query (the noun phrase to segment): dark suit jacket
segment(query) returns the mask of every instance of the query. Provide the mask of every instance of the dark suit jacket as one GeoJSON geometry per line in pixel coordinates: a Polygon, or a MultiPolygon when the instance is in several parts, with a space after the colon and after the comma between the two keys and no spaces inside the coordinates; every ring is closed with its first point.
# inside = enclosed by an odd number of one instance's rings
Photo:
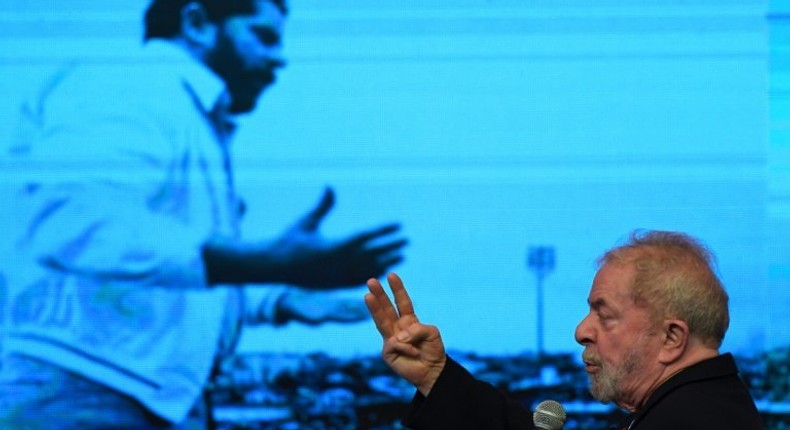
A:
{"type": "Polygon", "coordinates": [[[653,393],[645,404],[635,415],[632,430],[684,429],[705,430],[762,430],[762,422],[748,389],[738,376],[738,370],[732,356],[728,353],[696,364],[675,375],[663,384],[653,393]]]}
{"type": "MultiPolygon", "coordinates": [[[[635,415],[631,430],[758,430],[762,429],[761,419],[747,388],[738,375],[738,370],[731,354],[725,354],[696,364],[680,372],[661,385],[635,415]]],[[[416,393],[404,422],[407,427],[420,430],[523,430],[534,429],[531,412],[496,388],[475,378],[455,361],[449,359],[446,366],[427,398],[416,393]]]]}

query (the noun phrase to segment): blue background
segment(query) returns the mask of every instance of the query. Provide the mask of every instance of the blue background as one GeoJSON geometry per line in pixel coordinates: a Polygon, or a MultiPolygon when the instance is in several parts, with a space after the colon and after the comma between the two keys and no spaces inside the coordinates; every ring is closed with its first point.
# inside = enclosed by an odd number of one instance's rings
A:
{"type": "MultiPolygon", "coordinates": [[[[511,354],[536,350],[536,277],[526,266],[527,249],[538,245],[555,247],[557,267],[545,280],[546,349],[551,352],[580,351],[571,333],[587,311],[586,300],[598,255],[637,228],[681,230],[702,238],[718,255],[720,273],[730,293],[732,324],[722,349],[748,355],[790,344],[790,173],[786,70],[783,4],[752,0],[564,1],[485,0],[353,1],[291,0],[284,47],[289,64],[254,113],[244,118],[236,142],[238,185],[249,206],[244,233],[250,238],[273,236],[316,201],[326,184],[337,190],[337,204],[324,226],[325,235],[341,235],[378,222],[401,221],[410,240],[405,262],[395,269],[405,278],[422,320],[439,326],[449,347],[486,354],[511,354]]],[[[98,62],[123,67],[142,38],[142,13],[148,2],[5,0],[0,6],[0,134],[2,145],[14,142],[19,104],[55,69],[67,61],[98,62]]],[[[377,354],[381,342],[371,322],[359,324],[247,329],[240,351],[324,352],[341,357],[377,354]]],[[[0,183],[6,188],[16,180],[14,166],[0,158],[0,183]]],[[[342,293],[362,298],[364,288],[342,293]]]]}

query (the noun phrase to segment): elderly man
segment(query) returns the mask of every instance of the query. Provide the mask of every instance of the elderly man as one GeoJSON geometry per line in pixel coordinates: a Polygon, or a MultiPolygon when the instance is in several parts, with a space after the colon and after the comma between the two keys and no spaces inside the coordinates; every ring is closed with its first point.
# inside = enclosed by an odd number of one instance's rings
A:
{"type": "MultiPolygon", "coordinates": [[[[575,338],[585,348],[582,357],[589,377],[593,396],[603,402],[614,402],[631,413],[623,428],[634,430],[724,430],[757,430],[762,428],[760,416],[730,354],[720,354],[718,350],[728,326],[728,297],[712,268],[712,255],[693,238],[681,233],[650,231],[633,233],[629,242],[604,253],[588,299],[590,312],[577,326],[575,338]]],[[[438,329],[419,322],[403,283],[394,273],[388,279],[398,309],[392,305],[378,280],[371,279],[365,301],[384,340],[382,356],[394,371],[416,386],[417,391],[404,423],[416,429],[534,429],[532,414],[499,390],[474,378],[446,354],[438,329]]]]}
{"type": "Polygon", "coordinates": [[[274,82],[277,71],[284,65],[281,48],[286,9],[284,0],[153,0],[145,14],[146,44],[124,64],[95,63],[69,68],[57,74],[23,110],[23,135],[10,152],[22,182],[7,212],[12,218],[3,225],[15,252],[4,257],[8,288],[3,365],[0,374],[0,427],[12,429],[145,429],[202,428],[210,417],[201,399],[210,395],[204,389],[221,357],[232,354],[242,324],[298,322],[357,321],[368,317],[362,302],[336,296],[329,289],[362,286],[370,276],[379,276],[402,259],[398,224],[369,228],[345,237],[327,238],[320,234],[320,225],[333,206],[334,193],[328,188],[318,204],[272,240],[249,240],[241,237],[242,202],[234,183],[231,142],[236,116],[253,110],[260,95],[274,82]]]}

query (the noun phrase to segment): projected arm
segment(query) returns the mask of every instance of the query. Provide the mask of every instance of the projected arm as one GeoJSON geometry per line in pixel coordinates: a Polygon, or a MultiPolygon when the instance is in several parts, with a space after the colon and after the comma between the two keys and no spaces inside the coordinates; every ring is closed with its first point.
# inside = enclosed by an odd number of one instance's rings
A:
{"type": "Polygon", "coordinates": [[[328,188],[317,205],[278,238],[270,242],[254,243],[245,243],[220,239],[214,239],[205,245],[203,253],[210,283],[257,283],[280,282],[312,289],[326,289],[362,285],[368,278],[381,276],[388,268],[402,260],[401,251],[407,240],[393,236],[401,230],[397,223],[365,230],[341,239],[330,240],[320,235],[319,226],[334,204],[334,192],[328,188]]]}
{"type": "Polygon", "coordinates": [[[368,229],[340,239],[327,239],[320,235],[319,228],[321,222],[333,205],[334,196],[331,190],[326,191],[319,204],[276,239],[268,242],[245,242],[215,237],[206,240],[205,230],[180,223],[167,214],[152,211],[143,198],[147,194],[133,185],[109,185],[80,182],[56,185],[53,190],[40,191],[39,215],[33,223],[34,242],[42,262],[58,269],[87,276],[129,280],[161,286],[179,288],[221,284],[257,284],[284,283],[311,289],[328,289],[362,285],[367,278],[380,276],[403,259],[401,252],[407,240],[396,236],[401,228],[395,224],[368,229]]]}

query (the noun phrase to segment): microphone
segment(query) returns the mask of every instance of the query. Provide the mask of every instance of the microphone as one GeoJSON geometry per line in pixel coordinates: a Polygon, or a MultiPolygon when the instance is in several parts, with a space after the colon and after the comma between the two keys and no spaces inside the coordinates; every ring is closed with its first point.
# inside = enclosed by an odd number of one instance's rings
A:
{"type": "Polygon", "coordinates": [[[563,427],[566,420],[566,413],[562,405],[556,401],[552,400],[545,400],[538,404],[533,414],[533,421],[536,429],[551,430],[561,430],[563,427]]]}

